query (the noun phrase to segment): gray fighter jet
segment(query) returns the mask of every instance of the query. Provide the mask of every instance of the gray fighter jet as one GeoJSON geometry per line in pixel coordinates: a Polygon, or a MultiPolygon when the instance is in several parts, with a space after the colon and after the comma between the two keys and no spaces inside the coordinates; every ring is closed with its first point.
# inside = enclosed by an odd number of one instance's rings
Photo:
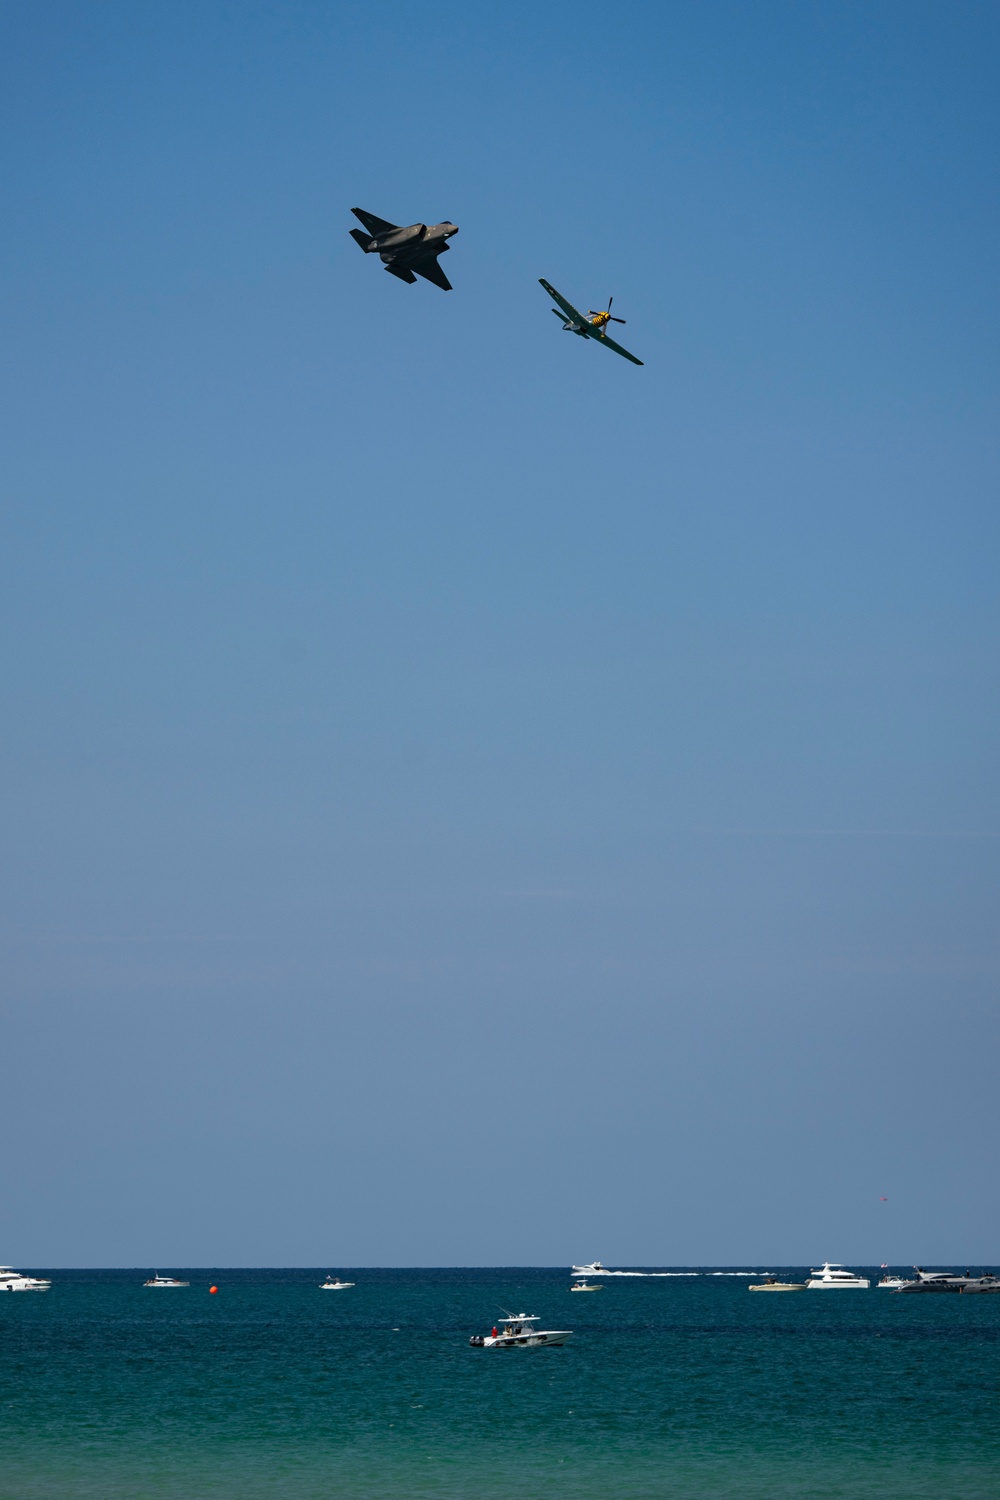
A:
{"type": "Polygon", "coordinates": [[[348,232],[366,253],[378,253],[388,272],[409,283],[415,283],[417,274],[445,290],[452,290],[451,284],[439,266],[437,257],[449,249],[447,240],[459,230],[450,220],[431,226],[416,224],[405,228],[397,226],[359,208],[352,208],[352,212],[365,227],[367,234],[355,228],[348,232]]]}

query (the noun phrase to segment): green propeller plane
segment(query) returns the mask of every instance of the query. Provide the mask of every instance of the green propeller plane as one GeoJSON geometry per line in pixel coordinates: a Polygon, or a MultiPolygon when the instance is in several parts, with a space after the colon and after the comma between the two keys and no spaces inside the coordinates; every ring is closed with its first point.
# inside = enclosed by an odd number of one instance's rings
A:
{"type": "Polygon", "coordinates": [[[605,331],[608,323],[613,322],[624,324],[625,320],[611,316],[610,309],[613,299],[609,298],[607,310],[599,311],[590,310],[590,316],[584,316],[567,301],[544,279],[540,278],[540,284],[559,306],[550,310],[564,319],[563,331],[572,331],[580,336],[592,338],[638,366],[644,363],[610,338],[605,331]]]}

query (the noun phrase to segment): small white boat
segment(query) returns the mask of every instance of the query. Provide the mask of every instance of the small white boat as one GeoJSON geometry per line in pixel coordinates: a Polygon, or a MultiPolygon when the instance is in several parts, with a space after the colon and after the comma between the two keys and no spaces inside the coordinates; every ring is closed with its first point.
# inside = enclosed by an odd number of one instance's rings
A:
{"type": "Polygon", "coordinates": [[[575,1265],[571,1267],[573,1276],[601,1276],[611,1274],[598,1259],[597,1261],[584,1265],[575,1265]]]}
{"type": "Polygon", "coordinates": [[[168,1277],[164,1277],[156,1273],[153,1277],[143,1283],[143,1287],[160,1288],[181,1288],[190,1286],[189,1281],[184,1281],[168,1277]]]}
{"type": "Polygon", "coordinates": [[[899,1290],[904,1286],[909,1284],[909,1279],[898,1275],[885,1274],[881,1277],[876,1285],[876,1289],[899,1290]]]}
{"type": "Polygon", "coordinates": [[[495,1326],[489,1336],[473,1335],[469,1341],[473,1347],[494,1348],[540,1347],[549,1345],[556,1346],[564,1344],[572,1335],[572,1330],[540,1330],[533,1326],[540,1320],[536,1315],[507,1315],[499,1331],[495,1326]]]}
{"type": "Polygon", "coordinates": [[[603,1285],[599,1283],[590,1283],[585,1280],[581,1280],[572,1284],[569,1290],[572,1292],[599,1292],[603,1289],[603,1285]]]}
{"type": "Polygon", "coordinates": [[[51,1287],[51,1281],[47,1279],[36,1278],[19,1273],[9,1267],[0,1267],[0,1292],[41,1292],[48,1291],[51,1287]]]}
{"type": "Polygon", "coordinates": [[[870,1289],[870,1280],[845,1269],[840,1263],[825,1262],[821,1270],[811,1270],[809,1278],[806,1284],[806,1289],[870,1289]]]}
{"type": "Polygon", "coordinates": [[[791,1283],[781,1282],[770,1276],[762,1283],[749,1285],[748,1290],[752,1292],[793,1292],[806,1289],[806,1283],[791,1283]]]}
{"type": "Polygon", "coordinates": [[[326,1281],[321,1285],[320,1290],[341,1290],[353,1287],[355,1283],[341,1280],[335,1277],[329,1272],[326,1281]]]}

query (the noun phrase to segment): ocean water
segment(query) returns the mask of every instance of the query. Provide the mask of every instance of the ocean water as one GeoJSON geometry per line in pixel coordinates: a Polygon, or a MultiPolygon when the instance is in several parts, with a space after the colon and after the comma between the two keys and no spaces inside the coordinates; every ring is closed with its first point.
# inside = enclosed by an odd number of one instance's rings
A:
{"type": "MultiPolygon", "coordinates": [[[[139,1271],[55,1271],[50,1294],[0,1297],[0,1500],[275,1500],[393,1500],[397,1497],[592,1500],[691,1500],[695,1497],[979,1500],[1000,1496],[1000,1296],[897,1296],[882,1291],[748,1295],[746,1277],[707,1275],[610,1280],[599,1295],[571,1295],[565,1269],[370,1270],[338,1267],[357,1287],[343,1293],[319,1293],[323,1270],[194,1270],[188,1291],[146,1291],[139,1271]],[[546,1327],[572,1327],[575,1337],[563,1348],[494,1352],[469,1347],[468,1334],[488,1331],[503,1309],[539,1313],[546,1327]]],[[[795,1280],[802,1269],[764,1268],[795,1280]]]]}

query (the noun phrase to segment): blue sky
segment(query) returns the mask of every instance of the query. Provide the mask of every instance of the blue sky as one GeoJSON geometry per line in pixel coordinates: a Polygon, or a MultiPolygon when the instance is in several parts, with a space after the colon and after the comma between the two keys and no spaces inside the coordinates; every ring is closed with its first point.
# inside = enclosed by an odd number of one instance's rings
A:
{"type": "Polygon", "coordinates": [[[4,920],[0,1129],[0,1255],[25,1264],[448,1264],[477,1263],[995,1260],[1000,1217],[982,1176],[982,1148],[994,1138],[1000,851],[997,763],[997,217],[999,15],[990,4],[777,3],[389,4],[45,4],[7,9],[3,22],[3,453],[0,505],[4,920]],[[399,222],[455,220],[447,293],[389,278],[348,239],[353,204],[399,222]],[[586,308],[614,299],[643,370],[559,333],[538,276],[586,308]]]}

